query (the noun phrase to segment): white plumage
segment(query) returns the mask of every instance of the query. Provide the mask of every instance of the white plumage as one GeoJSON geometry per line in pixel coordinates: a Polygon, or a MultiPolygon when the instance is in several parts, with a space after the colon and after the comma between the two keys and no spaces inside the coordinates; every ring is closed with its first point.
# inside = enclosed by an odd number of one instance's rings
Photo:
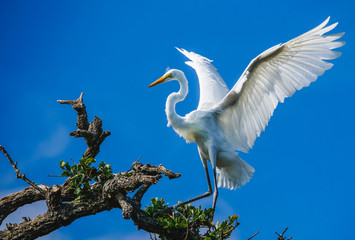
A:
{"type": "Polygon", "coordinates": [[[176,69],[169,70],[159,79],[153,83],[149,87],[165,82],[176,80],[180,83],[180,92],[169,94],[166,105],[166,112],[169,122],[177,133],[189,142],[196,142],[202,162],[205,168],[209,191],[195,198],[177,205],[188,203],[212,194],[212,189],[208,174],[207,161],[211,163],[213,171],[215,188],[213,202],[213,208],[215,208],[218,192],[217,187],[235,189],[247,183],[254,173],[254,169],[247,163],[239,158],[235,150],[246,152],[252,147],[256,139],[265,128],[279,102],[283,102],[286,97],[292,96],[295,92],[307,86],[334,65],[323,60],[330,60],[339,57],[342,53],[331,50],[345,45],[343,41],[335,41],[344,35],[342,34],[323,35],[336,27],[337,23],[327,26],[329,16],[325,21],[315,28],[283,44],[277,45],[268,49],[252,60],[230,92],[227,86],[209,59],[195,53],[177,48],[180,52],[191,60],[185,63],[195,69],[199,79],[200,89],[200,101],[197,109],[183,117],[175,113],[175,104],[185,99],[188,92],[187,80],[183,72],[176,69]]]}

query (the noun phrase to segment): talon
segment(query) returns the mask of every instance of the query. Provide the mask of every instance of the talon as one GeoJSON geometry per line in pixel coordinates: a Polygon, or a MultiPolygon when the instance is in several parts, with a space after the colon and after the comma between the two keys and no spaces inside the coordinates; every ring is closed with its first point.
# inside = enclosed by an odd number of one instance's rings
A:
{"type": "Polygon", "coordinates": [[[175,208],[173,207],[167,207],[167,208],[159,210],[159,211],[153,214],[153,218],[154,218],[161,213],[167,212],[168,211],[172,209],[175,210],[175,208]]]}

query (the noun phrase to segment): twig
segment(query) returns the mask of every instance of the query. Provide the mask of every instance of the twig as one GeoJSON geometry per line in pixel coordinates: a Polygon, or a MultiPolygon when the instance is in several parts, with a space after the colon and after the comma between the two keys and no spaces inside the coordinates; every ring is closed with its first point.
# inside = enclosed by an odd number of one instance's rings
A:
{"type": "Polygon", "coordinates": [[[7,158],[14,169],[16,173],[16,178],[20,178],[24,180],[24,181],[30,185],[38,191],[43,195],[45,196],[46,195],[46,191],[38,186],[35,182],[30,181],[25,175],[24,173],[23,175],[17,167],[17,162],[14,162],[4,147],[0,145],[0,149],[4,154],[7,158]]]}
{"type": "MultiPolygon", "coordinates": [[[[236,229],[240,224],[237,220],[236,223],[236,225],[229,230],[224,233],[226,235],[227,235],[236,229]]],[[[222,240],[223,240],[223,234],[222,236],[222,240]]]]}
{"type": "Polygon", "coordinates": [[[131,169],[129,169],[125,172],[123,174],[127,173],[132,170],[136,163],[138,163],[141,158],[141,156],[134,162],[133,162],[131,167],[129,168],[131,169]]]}
{"type": "Polygon", "coordinates": [[[176,211],[178,214],[184,218],[185,218],[185,220],[187,224],[186,232],[184,240],[187,240],[188,239],[189,229],[189,222],[187,218],[181,213],[178,211],[176,211]]]}
{"type": "MultiPolygon", "coordinates": [[[[280,234],[279,235],[276,231],[275,233],[279,236],[277,240],[286,240],[286,239],[287,238],[283,236],[284,234],[288,229],[286,226],[286,229],[280,234]]],[[[293,238],[291,237],[287,239],[287,240],[291,240],[293,238]]]]}
{"type": "Polygon", "coordinates": [[[258,234],[259,234],[260,231],[257,231],[257,232],[253,234],[250,238],[247,239],[250,240],[256,236],[258,234]]]}

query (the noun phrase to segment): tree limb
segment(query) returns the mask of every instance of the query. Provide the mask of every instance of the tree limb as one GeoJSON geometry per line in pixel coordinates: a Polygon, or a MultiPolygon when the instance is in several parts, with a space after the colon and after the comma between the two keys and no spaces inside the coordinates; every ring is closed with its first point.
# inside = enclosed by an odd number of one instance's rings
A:
{"type": "MultiPolygon", "coordinates": [[[[141,201],[143,196],[150,186],[157,183],[161,177],[165,174],[170,180],[181,176],[161,166],[153,166],[149,164],[143,164],[136,161],[129,170],[124,173],[115,174],[113,178],[104,183],[96,182],[92,185],[93,192],[88,196],[78,200],[74,205],[74,200],[77,196],[70,187],[70,178],[64,184],[51,186],[39,185],[32,181],[22,174],[5,149],[0,145],[0,150],[4,153],[16,172],[16,177],[20,178],[27,182],[30,186],[23,190],[0,199],[0,223],[10,214],[22,206],[36,202],[41,200],[45,200],[47,205],[47,212],[33,219],[23,218],[25,220],[18,224],[7,224],[7,228],[0,232],[0,239],[9,240],[22,239],[20,240],[34,239],[38,237],[43,236],[63,226],[67,226],[77,219],[83,217],[96,214],[103,211],[108,211],[114,208],[122,209],[122,214],[125,219],[132,219],[139,229],[143,229],[147,231],[168,236],[169,234],[159,221],[157,221],[145,213],[141,208],[141,201]],[[136,192],[132,198],[126,195],[130,192],[136,192]]],[[[95,157],[99,151],[100,146],[106,137],[110,135],[110,131],[102,132],[102,121],[97,117],[89,124],[87,120],[87,115],[82,95],[76,100],[57,100],[62,104],[71,104],[76,111],[78,119],[76,125],[78,129],[70,134],[71,136],[84,138],[88,147],[83,157],[95,157]]]]}
{"type": "Polygon", "coordinates": [[[90,157],[94,158],[100,151],[100,146],[107,136],[111,135],[110,131],[103,132],[102,127],[102,120],[95,116],[95,118],[89,125],[87,114],[86,107],[83,101],[83,94],[82,92],[78,99],[74,100],[56,100],[61,104],[66,104],[73,105],[72,108],[77,111],[77,120],[76,125],[78,129],[69,135],[76,138],[83,137],[86,142],[88,147],[84,154],[84,157],[90,158],[90,157]]]}
{"type": "Polygon", "coordinates": [[[0,199],[0,225],[1,225],[4,219],[10,214],[15,211],[20,207],[37,201],[44,200],[45,200],[45,197],[32,187],[27,187],[21,191],[9,195],[0,199]]]}
{"type": "MultiPolygon", "coordinates": [[[[122,209],[122,214],[125,219],[132,219],[138,228],[155,233],[166,234],[166,231],[161,224],[147,215],[144,211],[140,209],[142,193],[146,192],[151,185],[156,183],[168,171],[160,166],[153,166],[146,164],[135,162],[131,171],[127,174],[116,174],[114,178],[106,182],[101,190],[98,189],[98,184],[94,185],[94,191],[92,195],[88,197],[78,201],[74,205],[73,200],[76,196],[69,190],[66,184],[47,187],[47,193],[45,198],[40,194],[36,193],[32,186],[20,192],[8,196],[0,200],[1,209],[7,209],[7,211],[0,213],[5,217],[15,210],[20,206],[45,199],[48,208],[47,212],[42,215],[38,216],[32,220],[28,220],[21,223],[8,225],[4,231],[0,231],[0,239],[33,239],[47,234],[63,226],[67,226],[78,218],[117,208],[122,209]],[[127,193],[137,191],[135,197],[131,198],[126,195],[127,193]]],[[[181,176],[169,171],[169,177],[174,178],[181,176]]]]}

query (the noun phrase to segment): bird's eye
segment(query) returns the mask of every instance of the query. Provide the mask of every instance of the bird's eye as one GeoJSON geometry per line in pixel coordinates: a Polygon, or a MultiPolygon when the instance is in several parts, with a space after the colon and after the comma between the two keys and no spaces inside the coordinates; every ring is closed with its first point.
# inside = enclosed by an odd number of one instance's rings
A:
{"type": "Polygon", "coordinates": [[[173,74],[172,76],[172,73],[168,73],[170,74],[165,75],[166,80],[168,78],[172,78],[173,74]]]}

